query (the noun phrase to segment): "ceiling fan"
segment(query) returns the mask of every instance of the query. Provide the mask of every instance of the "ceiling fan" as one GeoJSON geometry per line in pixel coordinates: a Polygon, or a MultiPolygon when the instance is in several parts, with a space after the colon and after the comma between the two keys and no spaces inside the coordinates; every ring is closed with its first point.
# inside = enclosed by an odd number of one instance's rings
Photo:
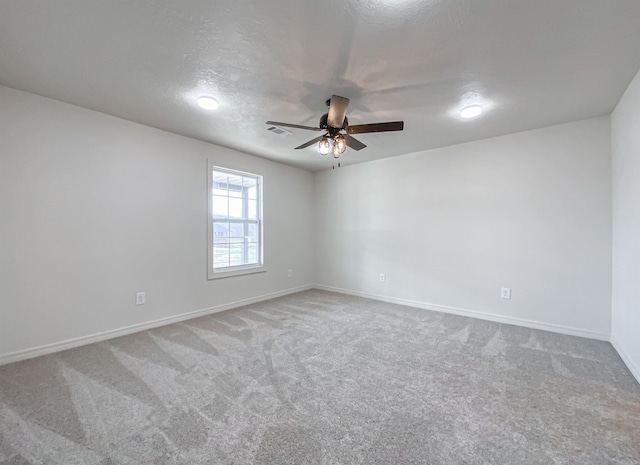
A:
{"type": "Polygon", "coordinates": [[[334,95],[326,103],[329,111],[320,118],[319,127],[315,127],[272,121],[267,121],[266,124],[278,126],[317,131],[326,131],[326,133],[295,148],[302,149],[317,143],[319,154],[326,155],[331,151],[334,158],[338,158],[345,151],[347,146],[357,151],[367,146],[350,135],[357,134],[380,132],[403,131],[404,121],[353,125],[349,126],[346,114],[350,99],[334,95]]]}

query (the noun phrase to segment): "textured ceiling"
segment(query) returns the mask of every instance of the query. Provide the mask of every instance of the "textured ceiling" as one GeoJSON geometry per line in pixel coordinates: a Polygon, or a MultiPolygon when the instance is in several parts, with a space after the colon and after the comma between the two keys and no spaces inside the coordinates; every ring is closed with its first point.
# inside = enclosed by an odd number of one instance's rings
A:
{"type": "Polygon", "coordinates": [[[0,5],[0,84],[312,170],[331,168],[332,159],[320,157],[315,148],[292,150],[318,133],[296,129],[282,137],[267,131],[265,121],[272,120],[315,126],[326,109],[324,101],[334,93],[352,99],[347,115],[351,124],[405,120],[404,132],[357,136],[369,147],[359,152],[348,149],[340,160],[346,165],[610,113],[640,65],[640,0],[356,0],[328,1],[308,0],[230,1],[1,0],[0,5]],[[473,120],[460,120],[459,109],[467,103],[483,103],[487,113],[473,120]],[[220,110],[211,113],[198,108],[194,99],[206,93],[220,100],[220,110]]]}

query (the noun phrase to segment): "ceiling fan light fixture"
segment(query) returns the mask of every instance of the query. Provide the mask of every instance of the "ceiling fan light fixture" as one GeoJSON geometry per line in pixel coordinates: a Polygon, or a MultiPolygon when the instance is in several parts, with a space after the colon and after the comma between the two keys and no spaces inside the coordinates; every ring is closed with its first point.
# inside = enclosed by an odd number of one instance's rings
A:
{"type": "Polygon", "coordinates": [[[197,101],[198,105],[202,108],[208,110],[215,110],[219,108],[219,102],[215,99],[212,97],[206,96],[202,96],[197,99],[197,101]]]}
{"type": "Polygon", "coordinates": [[[328,154],[330,150],[330,147],[329,138],[325,136],[323,136],[318,145],[318,150],[320,154],[324,156],[328,154]]]}
{"type": "Polygon", "coordinates": [[[346,149],[346,142],[343,135],[335,135],[333,147],[333,152],[334,158],[338,158],[346,149]]]}
{"type": "Polygon", "coordinates": [[[483,110],[481,106],[477,105],[469,105],[471,106],[464,107],[461,111],[460,113],[461,117],[466,118],[471,118],[479,116],[482,112],[483,110]]]}

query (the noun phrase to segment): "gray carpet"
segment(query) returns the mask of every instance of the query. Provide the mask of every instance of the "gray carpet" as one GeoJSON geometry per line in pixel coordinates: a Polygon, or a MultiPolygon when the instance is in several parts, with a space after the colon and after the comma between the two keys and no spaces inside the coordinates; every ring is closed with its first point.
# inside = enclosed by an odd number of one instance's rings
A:
{"type": "Polygon", "coordinates": [[[0,367],[0,464],[11,464],[473,464],[640,464],[640,388],[610,344],[314,290],[39,358],[0,367]]]}

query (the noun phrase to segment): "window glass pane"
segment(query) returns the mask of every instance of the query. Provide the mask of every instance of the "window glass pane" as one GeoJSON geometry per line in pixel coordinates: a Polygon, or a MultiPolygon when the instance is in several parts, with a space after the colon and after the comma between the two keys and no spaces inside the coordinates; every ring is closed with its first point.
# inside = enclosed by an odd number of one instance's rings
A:
{"type": "Polygon", "coordinates": [[[213,188],[212,193],[214,195],[218,195],[222,196],[227,197],[227,193],[226,184],[224,184],[223,188],[213,188]]]}
{"type": "Polygon", "coordinates": [[[228,174],[224,173],[213,171],[213,180],[212,193],[215,195],[222,195],[227,196],[228,174]]]}
{"type": "Polygon", "coordinates": [[[250,242],[257,242],[258,240],[258,225],[254,223],[248,223],[247,226],[247,241],[250,242]]]}
{"type": "Polygon", "coordinates": [[[250,264],[254,264],[258,263],[258,245],[256,244],[249,244],[247,247],[247,263],[250,264]]]}
{"type": "Polygon", "coordinates": [[[243,177],[238,175],[229,175],[229,197],[242,197],[243,185],[242,181],[243,177]]]}
{"type": "Polygon", "coordinates": [[[221,267],[228,267],[228,257],[223,258],[219,259],[218,257],[214,257],[214,267],[218,268],[221,267]]]}
{"type": "Polygon", "coordinates": [[[228,260],[229,248],[229,244],[227,243],[216,243],[214,249],[214,255],[216,258],[221,257],[227,257],[228,260]]]}
{"type": "Polygon", "coordinates": [[[228,218],[228,200],[226,196],[222,196],[214,195],[212,198],[212,213],[215,218],[228,218]]]}
{"type": "Polygon", "coordinates": [[[243,219],[243,205],[244,201],[240,198],[229,198],[228,200],[229,204],[229,208],[228,213],[230,218],[243,219]]]}
{"type": "Polygon", "coordinates": [[[257,181],[255,178],[243,177],[244,193],[244,198],[256,199],[257,189],[257,181]]]}
{"type": "Polygon", "coordinates": [[[230,223],[230,234],[231,236],[240,238],[244,239],[245,234],[244,233],[244,229],[245,227],[244,223],[230,223]]]}
{"type": "Polygon", "coordinates": [[[257,219],[257,200],[246,200],[247,206],[247,219],[253,219],[253,220],[257,219]]]}
{"type": "Polygon", "coordinates": [[[229,244],[229,266],[238,266],[244,264],[243,257],[243,244],[229,244]]]}
{"type": "Polygon", "coordinates": [[[227,173],[215,170],[213,170],[213,182],[222,182],[226,183],[227,177],[227,173]]]}
{"type": "MultiPolygon", "coordinates": [[[[219,184],[227,185],[228,181],[228,174],[224,172],[216,171],[214,169],[213,174],[213,181],[214,185],[219,184]]],[[[226,186],[225,189],[226,191],[226,186]]]]}
{"type": "Polygon", "coordinates": [[[229,223],[223,222],[219,222],[215,221],[213,225],[214,233],[214,239],[223,239],[224,242],[228,242],[229,232],[229,223]]]}
{"type": "Polygon", "coordinates": [[[229,266],[229,244],[224,244],[215,243],[213,248],[214,260],[214,267],[224,267],[229,266]]]}

